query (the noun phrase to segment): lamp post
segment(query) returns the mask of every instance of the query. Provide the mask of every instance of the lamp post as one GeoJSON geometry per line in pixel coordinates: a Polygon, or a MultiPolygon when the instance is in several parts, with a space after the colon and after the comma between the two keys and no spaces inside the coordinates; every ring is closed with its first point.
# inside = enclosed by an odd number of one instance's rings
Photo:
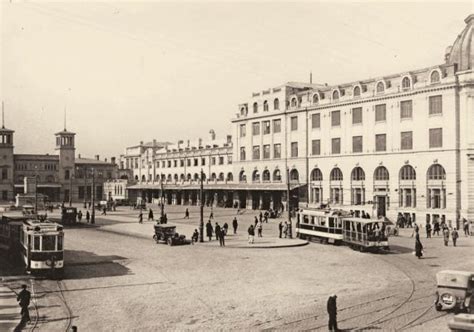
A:
{"type": "Polygon", "coordinates": [[[35,165],[35,198],[35,207],[34,212],[35,210],[35,215],[39,214],[38,213],[38,197],[37,193],[38,185],[38,167],[39,166],[35,165]]]}
{"type": "Polygon", "coordinates": [[[200,179],[200,223],[199,227],[200,231],[200,242],[204,242],[204,238],[203,234],[204,230],[204,202],[203,183],[203,179],[204,173],[202,169],[201,168],[200,179]]]}
{"type": "Polygon", "coordinates": [[[72,200],[73,184],[73,176],[71,173],[70,178],[69,199],[69,207],[72,207],[72,200]]]}
{"type": "Polygon", "coordinates": [[[292,238],[292,223],[291,219],[290,202],[290,172],[288,166],[287,169],[287,207],[289,226],[289,238],[292,238]]]}
{"type": "Polygon", "coordinates": [[[95,224],[95,170],[96,169],[92,168],[92,186],[91,190],[92,198],[92,205],[91,220],[91,224],[95,224]]]}
{"type": "Polygon", "coordinates": [[[160,180],[161,196],[160,205],[161,213],[161,217],[160,221],[163,222],[164,214],[164,192],[163,181],[162,176],[160,180]]]}

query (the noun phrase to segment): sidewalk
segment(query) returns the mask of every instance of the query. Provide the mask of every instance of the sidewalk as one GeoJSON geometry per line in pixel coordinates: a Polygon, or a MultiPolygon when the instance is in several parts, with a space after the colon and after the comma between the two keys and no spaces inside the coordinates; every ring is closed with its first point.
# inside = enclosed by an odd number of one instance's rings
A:
{"type": "Polygon", "coordinates": [[[20,308],[16,300],[16,295],[10,288],[0,285],[0,331],[12,331],[20,324],[21,318],[20,312],[20,308]]]}

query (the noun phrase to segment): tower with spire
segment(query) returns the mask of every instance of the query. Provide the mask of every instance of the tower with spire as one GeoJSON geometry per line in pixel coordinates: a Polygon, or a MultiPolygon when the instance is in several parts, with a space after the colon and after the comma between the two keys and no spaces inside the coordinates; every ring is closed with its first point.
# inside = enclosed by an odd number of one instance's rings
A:
{"type": "Polygon", "coordinates": [[[70,183],[75,175],[75,133],[68,131],[66,125],[66,112],[64,118],[64,128],[62,131],[55,133],[56,141],[56,146],[55,150],[59,157],[59,175],[58,173],[59,181],[62,186],[62,193],[61,198],[66,201],[69,200],[69,196],[72,193],[69,193],[70,183]]]}
{"type": "Polygon", "coordinates": [[[4,103],[2,100],[2,125],[0,131],[0,200],[5,201],[10,201],[14,199],[13,195],[14,171],[14,152],[13,137],[14,131],[6,128],[5,126],[4,113],[4,103]]]}

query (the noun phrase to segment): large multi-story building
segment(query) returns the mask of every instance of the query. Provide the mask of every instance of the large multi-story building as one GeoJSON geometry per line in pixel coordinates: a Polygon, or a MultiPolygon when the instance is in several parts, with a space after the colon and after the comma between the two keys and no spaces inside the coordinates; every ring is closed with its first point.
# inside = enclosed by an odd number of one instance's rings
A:
{"type": "MultiPolygon", "coordinates": [[[[133,170],[138,184],[129,189],[145,190],[148,185],[158,190],[161,183],[179,186],[192,185],[192,198],[196,195],[199,170],[203,166],[207,179],[215,180],[213,188],[206,183],[205,189],[227,198],[226,202],[249,208],[277,208],[289,202],[290,206],[317,206],[322,204],[396,219],[399,214],[409,215],[415,221],[428,221],[436,218],[455,221],[460,217],[474,218],[474,136],[469,132],[474,124],[474,111],[473,34],[474,14],[465,19],[466,27],[446,51],[444,62],[434,66],[345,83],[333,85],[306,83],[290,83],[253,93],[251,98],[240,104],[236,116],[232,121],[234,139],[221,148],[199,144],[195,146],[141,145],[129,156],[124,157],[133,170]],[[208,164],[213,155],[232,159],[232,165],[225,163],[208,169],[201,164],[201,159],[208,164]],[[216,186],[219,182],[227,186],[216,186]]],[[[168,202],[186,203],[190,200],[175,198],[171,192],[168,202]]]]}
{"type": "Polygon", "coordinates": [[[24,194],[25,178],[36,178],[36,185],[38,192],[44,195],[52,202],[85,201],[90,201],[93,193],[92,186],[92,177],[94,177],[95,195],[96,199],[103,199],[103,185],[106,180],[117,178],[117,166],[113,157],[110,162],[100,160],[98,154],[94,159],[75,157],[75,133],[70,132],[65,129],[55,134],[56,140],[55,154],[14,154],[14,131],[7,129],[3,126],[0,130],[0,168],[1,172],[0,185],[0,200],[6,202],[14,201],[17,194],[24,194]]]}

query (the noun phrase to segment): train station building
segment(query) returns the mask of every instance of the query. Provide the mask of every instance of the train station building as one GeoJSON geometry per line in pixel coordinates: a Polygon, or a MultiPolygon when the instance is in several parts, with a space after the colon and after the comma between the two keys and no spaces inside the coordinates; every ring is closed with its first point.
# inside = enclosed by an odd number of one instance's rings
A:
{"type": "Polygon", "coordinates": [[[412,220],[423,223],[435,219],[454,221],[462,217],[474,219],[474,136],[469,133],[474,126],[474,74],[472,68],[474,57],[472,41],[474,14],[465,19],[466,26],[450,47],[438,51],[444,60],[438,64],[394,74],[387,74],[334,85],[293,82],[255,92],[239,105],[235,116],[232,120],[232,140],[227,139],[221,144],[214,142],[187,144],[151,143],[128,148],[122,157],[121,167],[132,169],[136,183],[127,189],[134,195],[150,199],[158,197],[163,185],[167,202],[178,204],[198,204],[199,175],[201,167],[204,171],[206,200],[225,206],[238,205],[243,208],[278,208],[289,200],[292,207],[326,205],[396,219],[399,214],[409,215],[412,220]]]}

